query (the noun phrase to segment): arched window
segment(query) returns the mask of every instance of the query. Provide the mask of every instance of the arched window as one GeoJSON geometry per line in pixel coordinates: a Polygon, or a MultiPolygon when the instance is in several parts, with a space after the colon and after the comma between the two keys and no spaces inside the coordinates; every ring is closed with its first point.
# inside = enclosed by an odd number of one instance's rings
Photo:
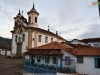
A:
{"type": "Polygon", "coordinates": [[[35,17],[35,23],[37,23],[37,17],[35,17]]]}
{"type": "Polygon", "coordinates": [[[22,41],[25,41],[25,34],[23,34],[22,37],[22,41]]]}
{"type": "Polygon", "coordinates": [[[31,23],[31,17],[29,15],[29,23],[31,23]]]}
{"type": "Polygon", "coordinates": [[[17,42],[17,38],[18,36],[16,34],[15,38],[15,42],[17,42]]]}

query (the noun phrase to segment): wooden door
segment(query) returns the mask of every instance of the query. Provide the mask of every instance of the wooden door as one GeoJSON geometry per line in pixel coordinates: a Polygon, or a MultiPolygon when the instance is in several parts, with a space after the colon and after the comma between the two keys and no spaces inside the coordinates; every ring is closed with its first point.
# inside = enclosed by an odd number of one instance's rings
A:
{"type": "Polygon", "coordinates": [[[22,48],[22,44],[17,44],[17,56],[21,56],[22,48]]]}

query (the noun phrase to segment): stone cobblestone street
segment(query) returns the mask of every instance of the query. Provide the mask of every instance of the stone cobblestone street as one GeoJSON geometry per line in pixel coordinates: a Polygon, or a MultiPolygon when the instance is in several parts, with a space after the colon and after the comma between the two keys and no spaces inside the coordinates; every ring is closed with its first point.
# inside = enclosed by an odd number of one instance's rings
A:
{"type": "Polygon", "coordinates": [[[0,75],[21,75],[17,73],[14,71],[21,70],[22,69],[23,71],[23,59],[14,59],[6,58],[6,56],[4,56],[0,55],[0,75]]]}

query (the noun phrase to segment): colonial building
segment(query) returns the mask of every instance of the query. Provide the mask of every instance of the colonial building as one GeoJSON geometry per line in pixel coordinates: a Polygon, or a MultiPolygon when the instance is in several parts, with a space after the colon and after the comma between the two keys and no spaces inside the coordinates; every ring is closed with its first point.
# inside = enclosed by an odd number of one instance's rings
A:
{"type": "Polygon", "coordinates": [[[27,13],[28,15],[28,22],[27,19],[20,13],[20,9],[19,12],[16,16],[15,18],[14,16],[14,22],[15,22],[13,30],[11,31],[12,35],[12,48],[11,55],[14,55],[21,56],[22,53],[27,51],[27,49],[28,49],[40,46],[54,41],[61,42],[65,42],[66,40],[57,34],[57,31],[56,34],[52,33],[51,31],[42,29],[38,27],[38,18],[39,14],[35,8],[34,3],[33,6],[31,10],[27,13]]]}

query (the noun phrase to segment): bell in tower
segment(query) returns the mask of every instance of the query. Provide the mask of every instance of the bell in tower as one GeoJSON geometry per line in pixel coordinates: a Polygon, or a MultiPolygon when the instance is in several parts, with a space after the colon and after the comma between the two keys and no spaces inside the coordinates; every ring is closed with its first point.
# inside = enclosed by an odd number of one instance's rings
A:
{"type": "Polygon", "coordinates": [[[27,13],[28,15],[28,22],[30,27],[38,27],[38,23],[37,25],[38,22],[37,19],[38,21],[38,16],[39,14],[36,10],[33,2],[33,6],[31,10],[27,13]]]}

